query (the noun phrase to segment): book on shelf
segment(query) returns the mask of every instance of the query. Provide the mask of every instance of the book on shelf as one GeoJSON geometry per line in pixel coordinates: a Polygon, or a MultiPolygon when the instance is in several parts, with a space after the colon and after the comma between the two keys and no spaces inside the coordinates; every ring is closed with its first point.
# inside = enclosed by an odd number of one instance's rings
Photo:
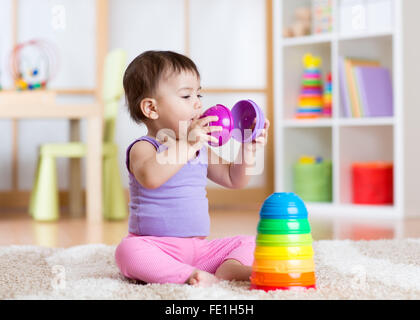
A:
{"type": "Polygon", "coordinates": [[[354,67],[359,66],[379,66],[379,62],[370,60],[349,58],[344,58],[344,65],[346,77],[347,89],[349,90],[349,94],[351,106],[352,116],[358,118],[363,117],[363,111],[361,108],[359,101],[359,96],[357,90],[357,86],[354,71],[354,67]]]}
{"type": "Polygon", "coordinates": [[[360,97],[360,102],[363,107],[364,115],[367,117],[384,117],[393,115],[393,93],[390,73],[387,68],[379,67],[356,67],[355,70],[356,80],[360,97]]]}
{"type": "Polygon", "coordinates": [[[350,98],[348,93],[347,86],[345,77],[344,60],[345,59],[340,59],[339,62],[339,76],[340,98],[341,106],[344,117],[352,117],[351,105],[350,98]]]}
{"type": "Polygon", "coordinates": [[[392,116],[393,102],[393,97],[391,79],[388,69],[381,67],[379,61],[365,59],[345,58],[341,58],[339,62],[340,74],[340,94],[342,106],[342,110],[345,117],[357,117],[355,118],[366,117],[392,116]]]}

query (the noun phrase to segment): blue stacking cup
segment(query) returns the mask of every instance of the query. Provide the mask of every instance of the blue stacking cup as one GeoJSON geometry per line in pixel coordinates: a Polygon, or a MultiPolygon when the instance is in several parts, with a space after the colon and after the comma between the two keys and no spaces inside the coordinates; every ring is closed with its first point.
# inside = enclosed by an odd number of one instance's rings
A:
{"type": "Polygon", "coordinates": [[[305,205],[301,198],[294,193],[272,193],[264,202],[262,208],[261,206],[260,215],[261,219],[308,219],[308,213],[305,205]]]}

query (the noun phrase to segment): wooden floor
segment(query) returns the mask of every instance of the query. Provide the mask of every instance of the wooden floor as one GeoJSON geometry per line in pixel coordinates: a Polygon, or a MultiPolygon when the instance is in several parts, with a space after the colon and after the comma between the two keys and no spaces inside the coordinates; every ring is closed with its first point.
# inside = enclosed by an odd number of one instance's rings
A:
{"type": "MultiPolygon", "coordinates": [[[[87,224],[84,218],[70,218],[64,211],[58,222],[48,223],[35,222],[24,210],[2,210],[0,214],[0,245],[37,245],[51,247],[67,247],[86,244],[97,243],[112,245],[118,244],[123,237],[127,234],[128,220],[115,222],[105,221],[99,224],[87,224]]],[[[317,219],[311,218],[310,223],[314,240],[339,239],[369,240],[374,239],[409,238],[420,237],[420,219],[399,221],[357,221],[349,219],[335,219],[329,218],[317,219]]],[[[243,208],[216,208],[210,209],[211,223],[211,231],[209,239],[243,234],[255,235],[259,219],[259,206],[243,208]]]]}

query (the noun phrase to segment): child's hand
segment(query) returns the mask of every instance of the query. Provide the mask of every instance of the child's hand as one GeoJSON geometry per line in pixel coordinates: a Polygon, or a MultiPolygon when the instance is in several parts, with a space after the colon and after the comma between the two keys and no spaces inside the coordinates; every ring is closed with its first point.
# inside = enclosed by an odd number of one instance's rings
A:
{"type": "MultiPolygon", "coordinates": [[[[254,140],[252,142],[244,143],[244,148],[249,151],[256,152],[256,151],[264,148],[267,143],[268,137],[268,129],[270,125],[269,119],[265,119],[264,128],[261,132],[261,134],[254,140]]],[[[255,127],[256,123],[256,119],[255,118],[251,128],[253,130],[255,127]]]]}
{"type": "Polygon", "coordinates": [[[168,148],[176,148],[178,152],[185,154],[188,160],[190,160],[195,157],[197,151],[201,149],[203,145],[209,141],[216,143],[218,143],[217,138],[207,133],[210,133],[216,131],[222,131],[222,126],[208,126],[209,123],[218,120],[218,116],[209,116],[207,117],[193,120],[188,127],[186,135],[181,135],[177,138],[172,130],[161,129],[158,133],[157,138],[159,142],[163,144],[168,148]],[[179,143],[179,148],[175,147],[179,143]]]}
{"type": "Polygon", "coordinates": [[[193,148],[196,151],[201,149],[204,144],[210,141],[215,142],[213,143],[218,143],[218,139],[210,134],[209,133],[217,131],[222,131],[223,128],[220,126],[210,126],[207,124],[218,120],[218,116],[208,116],[203,118],[195,119],[192,121],[188,129],[187,137],[189,146],[193,148]]]}

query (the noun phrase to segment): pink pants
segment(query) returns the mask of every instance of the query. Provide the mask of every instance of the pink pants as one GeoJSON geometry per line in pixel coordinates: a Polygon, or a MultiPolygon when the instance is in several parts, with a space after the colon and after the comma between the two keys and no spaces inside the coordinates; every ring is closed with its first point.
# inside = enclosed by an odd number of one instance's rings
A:
{"type": "Polygon", "coordinates": [[[161,237],[149,236],[139,236],[134,234],[130,234],[123,239],[116,249],[115,256],[116,262],[122,274],[128,278],[142,281],[148,283],[185,283],[195,269],[199,269],[214,274],[219,266],[227,259],[235,259],[244,265],[251,266],[254,258],[255,242],[255,236],[238,236],[211,240],[195,238],[161,237]]]}

